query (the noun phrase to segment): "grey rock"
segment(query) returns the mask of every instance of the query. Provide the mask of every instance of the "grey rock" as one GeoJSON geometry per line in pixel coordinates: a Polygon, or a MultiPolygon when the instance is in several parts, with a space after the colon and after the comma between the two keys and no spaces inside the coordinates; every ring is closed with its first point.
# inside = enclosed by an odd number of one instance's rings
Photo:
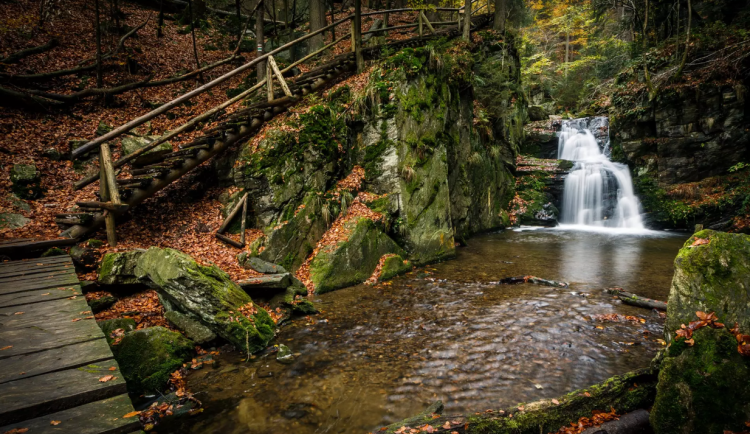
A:
{"type": "Polygon", "coordinates": [[[12,185],[12,190],[15,195],[22,199],[36,199],[41,197],[43,193],[43,190],[41,186],[41,174],[34,165],[26,164],[15,164],[10,171],[10,178],[12,185]]]}
{"type": "Polygon", "coordinates": [[[293,354],[291,350],[284,344],[280,344],[278,347],[278,351],[276,356],[276,360],[280,363],[285,364],[289,364],[293,363],[295,359],[293,354]]]}
{"type": "Polygon", "coordinates": [[[29,219],[20,214],[8,213],[0,214],[0,229],[17,229],[22,227],[31,222],[31,219],[29,219]]]}
{"type": "Polygon", "coordinates": [[[165,313],[165,318],[178,329],[183,332],[186,336],[197,344],[203,344],[216,339],[216,334],[210,329],[199,322],[183,314],[176,311],[170,311],[165,313]]]}
{"type": "Polygon", "coordinates": [[[274,274],[287,273],[287,270],[281,266],[261,259],[257,257],[250,257],[242,265],[244,268],[248,268],[260,273],[267,274],[274,274]]]}

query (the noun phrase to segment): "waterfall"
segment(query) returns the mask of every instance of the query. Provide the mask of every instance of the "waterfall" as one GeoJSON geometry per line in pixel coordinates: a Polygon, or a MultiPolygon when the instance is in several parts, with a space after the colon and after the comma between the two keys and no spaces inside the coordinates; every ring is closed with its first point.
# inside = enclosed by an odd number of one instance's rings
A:
{"type": "Polygon", "coordinates": [[[634,191],[628,166],[610,161],[608,117],[594,117],[563,121],[558,144],[558,158],[574,162],[573,168],[565,180],[560,223],[598,227],[637,229],[644,229],[640,214],[640,205],[634,191]]]}

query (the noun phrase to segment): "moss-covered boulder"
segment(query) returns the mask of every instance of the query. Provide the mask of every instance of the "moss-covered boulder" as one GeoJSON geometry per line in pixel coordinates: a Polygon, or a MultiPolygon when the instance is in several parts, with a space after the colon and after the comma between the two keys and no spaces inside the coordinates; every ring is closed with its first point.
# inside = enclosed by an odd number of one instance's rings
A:
{"type": "Polygon", "coordinates": [[[180,334],[161,327],[152,327],[127,333],[122,339],[119,344],[112,347],[121,370],[127,382],[128,388],[131,393],[154,392],[164,390],[169,379],[170,374],[181,367],[184,362],[192,357],[194,346],[192,342],[180,334]]]}
{"type": "Polygon", "coordinates": [[[10,171],[10,178],[12,185],[12,190],[20,199],[36,199],[41,197],[43,193],[43,189],[41,185],[41,174],[34,165],[28,164],[15,164],[10,171]]]}
{"type": "Polygon", "coordinates": [[[199,321],[218,335],[244,351],[255,352],[263,349],[274,334],[275,324],[266,311],[254,305],[249,295],[230,279],[229,275],[215,266],[203,266],[198,264],[188,255],[177,250],[152,247],[140,256],[133,272],[138,280],[156,289],[159,293],[160,297],[166,304],[199,321]],[[242,307],[255,313],[246,318],[240,311],[242,307]]]}
{"type": "Polygon", "coordinates": [[[141,283],[135,274],[135,268],[139,259],[145,252],[142,248],[130,251],[117,253],[109,253],[104,256],[101,261],[98,272],[98,283],[108,285],[120,285],[137,284],[141,283]]]}
{"type": "Polygon", "coordinates": [[[115,304],[119,300],[113,296],[109,295],[107,295],[94,299],[88,300],[88,304],[94,314],[101,312],[109,308],[115,304]]]}
{"type": "Polygon", "coordinates": [[[117,318],[113,319],[100,321],[97,323],[105,335],[107,342],[111,345],[116,338],[113,334],[116,330],[121,329],[123,334],[136,330],[136,323],[133,319],[127,318],[117,318]]]}
{"type": "Polygon", "coordinates": [[[186,337],[187,337],[197,344],[203,344],[216,339],[216,335],[212,330],[195,320],[184,314],[174,311],[170,311],[165,313],[165,318],[176,328],[184,333],[186,337]]]}
{"type": "Polygon", "coordinates": [[[412,265],[410,261],[406,260],[400,255],[389,255],[385,260],[382,267],[380,278],[380,280],[387,280],[404,273],[412,269],[412,265]]]}
{"type": "Polygon", "coordinates": [[[385,234],[370,220],[366,218],[358,218],[345,224],[345,230],[351,231],[347,240],[336,245],[322,248],[310,264],[310,277],[315,286],[316,292],[322,293],[363,282],[371,276],[383,255],[390,254],[406,255],[404,251],[389,237],[385,234]]]}
{"type": "Polygon", "coordinates": [[[694,346],[688,346],[682,338],[672,342],[661,365],[656,400],[649,420],[656,434],[721,434],[727,431],[739,432],[746,428],[744,423],[750,419],[750,359],[739,354],[735,337],[725,328],[719,329],[704,327],[693,333],[694,346]]]}
{"type": "MultiPolygon", "coordinates": [[[[161,136],[126,136],[121,140],[122,150],[122,155],[125,156],[129,155],[147,146],[152,142],[158,139],[161,136]]],[[[146,152],[135,159],[133,163],[137,166],[147,165],[160,160],[165,155],[172,152],[172,146],[169,142],[165,142],[158,145],[153,149],[146,152]]]]}
{"type": "Polygon", "coordinates": [[[0,229],[17,229],[22,227],[31,222],[31,220],[27,218],[20,214],[10,213],[0,213],[0,229]]]}
{"type": "Polygon", "coordinates": [[[688,240],[678,254],[675,263],[675,271],[668,301],[668,308],[665,326],[665,340],[670,341],[681,324],[686,324],[697,319],[695,315],[695,311],[715,312],[719,321],[730,326],[738,322],[742,331],[750,334],[750,236],[741,234],[733,234],[718,232],[711,230],[704,230],[696,233],[688,240]]]}

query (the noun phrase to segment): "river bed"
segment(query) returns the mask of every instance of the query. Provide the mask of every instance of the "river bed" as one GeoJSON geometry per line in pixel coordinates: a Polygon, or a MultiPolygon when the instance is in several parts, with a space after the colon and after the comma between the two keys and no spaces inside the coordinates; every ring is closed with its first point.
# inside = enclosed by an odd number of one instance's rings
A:
{"type": "Polygon", "coordinates": [[[297,356],[294,363],[283,366],[270,353],[247,361],[237,353],[221,354],[217,369],[205,368],[189,375],[189,387],[205,405],[204,413],[157,428],[158,432],[287,433],[363,433],[416,414],[438,399],[443,400],[447,413],[472,413],[509,406],[524,401],[555,397],[634,369],[646,367],[661,345],[663,320],[656,312],[623,305],[601,290],[614,285],[647,297],[666,300],[672,278],[674,257],[689,235],[664,233],[621,234],[559,229],[532,229],[487,234],[471,238],[468,247],[458,249],[457,259],[426,267],[375,286],[361,285],[313,297],[322,314],[299,319],[281,328],[274,343],[288,345],[297,356]],[[492,283],[503,277],[530,275],[570,283],[570,288],[554,288],[531,284],[499,285],[492,283]],[[595,316],[613,313],[639,317],[637,321],[612,322],[598,320],[595,316]]]}

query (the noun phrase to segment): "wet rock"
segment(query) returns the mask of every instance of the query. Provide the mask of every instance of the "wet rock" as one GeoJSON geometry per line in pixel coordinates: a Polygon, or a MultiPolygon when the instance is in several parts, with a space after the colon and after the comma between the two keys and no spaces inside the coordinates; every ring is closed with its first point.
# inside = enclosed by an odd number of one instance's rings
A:
{"type": "Polygon", "coordinates": [[[255,271],[260,273],[267,274],[274,274],[287,273],[287,270],[281,266],[261,259],[257,257],[244,257],[245,261],[240,261],[241,266],[255,271]]]}
{"type": "Polygon", "coordinates": [[[0,229],[17,229],[22,227],[31,222],[31,219],[29,219],[20,214],[8,213],[2,213],[0,216],[0,229]]]}
{"type": "Polygon", "coordinates": [[[84,267],[88,268],[92,268],[96,266],[98,261],[98,252],[96,249],[75,245],[69,249],[69,254],[75,263],[84,267]]]}
{"type": "Polygon", "coordinates": [[[162,299],[170,305],[197,320],[244,352],[255,352],[265,347],[274,334],[275,325],[268,313],[261,308],[252,305],[252,299],[224,272],[215,266],[200,266],[190,256],[175,250],[152,247],[138,258],[134,273],[138,280],[156,289],[162,299]],[[257,312],[249,319],[239,313],[240,307],[253,307],[257,312]]]}
{"type": "Polygon", "coordinates": [[[126,334],[122,339],[119,344],[112,347],[116,359],[127,382],[128,390],[132,393],[154,392],[162,390],[166,387],[170,374],[181,367],[184,362],[192,357],[194,343],[178,333],[170,331],[162,327],[152,327],[134,331],[126,334]]]}
{"type": "Polygon", "coordinates": [[[529,106],[527,111],[530,121],[539,121],[548,120],[549,116],[545,109],[541,106],[529,106]]]}
{"type": "Polygon", "coordinates": [[[251,292],[255,290],[275,289],[282,290],[287,288],[293,284],[291,273],[285,273],[283,274],[277,274],[264,276],[254,277],[239,281],[237,283],[241,288],[247,292],[251,292]]]}
{"type": "Polygon", "coordinates": [[[310,266],[310,277],[315,286],[316,292],[321,293],[363,282],[371,276],[383,255],[393,253],[400,255],[405,255],[404,251],[389,237],[380,230],[370,219],[360,218],[347,223],[347,229],[352,232],[347,240],[337,245],[322,249],[315,257],[310,266]]]}
{"type": "Polygon", "coordinates": [[[96,137],[101,136],[110,132],[114,129],[113,128],[102,121],[100,121],[96,130],[95,133],[96,137]]]}
{"type": "Polygon", "coordinates": [[[118,253],[107,253],[102,259],[98,272],[98,282],[107,285],[121,285],[140,284],[141,282],[135,274],[135,270],[137,263],[140,258],[146,251],[142,249],[118,253]]]}
{"type": "Polygon", "coordinates": [[[165,317],[174,327],[183,332],[186,336],[197,344],[203,344],[216,339],[216,334],[210,329],[199,322],[183,314],[176,311],[166,312],[165,317]]]}
{"type": "MultiPolygon", "coordinates": [[[[123,156],[129,155],[147,146],[152,142],[158,139],[160,136],[153,135],[155,136],[126,136],[121,140],[122,146],[122,152],[123,156]]],[[[168,142],[160,144],[153,149],[137,157],[133,162],[134,165],[139,166],[147,165],[158,161],[165,155],[172,152],[172,145],[168,142]]]]}
{"type": "Polygon", "coordinates": [[[715,312],[719,322],[732,326],[736,321],[745,333],[750,333],[750,255],[750,236],[741,234],[732,234],[707,230],[703,230],[694,234],[685,244],[675,259],[675,271],[668,300],[667,315],[665,326],[665,341],[670,342],[679,326],[696,320],[695,311],[715,312]]]}
{"type": "Polygon", "coordinates": [[[685,434],[692,433],[721,434],[728,431],[739,432],[746,428],[744,423],[750,419],[750,384],[747,380],[750,374],[750,362],[738,352],[736,339],[726,328],[718,329],[703,327],[693,333],[694,346],[688,346],[682,339],[672,342],[660,367],[656,398],[650,417],[650,422],[656,434],[685,434]]]}
{"type": "Polygon", "coordinates": [[[123,331],[123,335],[136,329],[136,323],[133,319],[127,318],[117,318],[103,321],[99,321],[98,324],[105,336],[110,346],[115,339],[116,338],[112,336],[114,331],[120,329],[123,331]]]}
{"type": "Polygon", "coordinates": [[[89,306],[94,314],[96,314],[107,309],[116,303],[118,299],[113,296],[104,296],[99,298],[90,300],[88,302],[89,306]]]}
{"type": "Polygon", "coordinates": [[[40,255],[42,257],[60,256],[68,254],[66,252],[66,251],[58,247],[52,247],[40,255]]]}
{"type": "Polygon", "coordinates": [[[43,193],[43,190],[41,184],[41,174],[34,165],[28,164],[15,164],[10,172],[10,179],[12,184],[11,188],[15,195],[22,199],[37,199],[41,197],[43,193]]]}
{"type": "Polygon", "coordinates": [[[390,256],[384,261],[380,277],[380,281],[390,279],[398,275],[409,271],[412,269],[412,265],[410,261],[406,260],[400,255],[393,255],[395,256],[390,256]]]}
{"type": "Polygon", "coordinates": [[[62,155],[58,149],[54,148],[48,148],[43,151],[42,156],[53,161],[58,161],[62,160],[62,155]]]}
{"type": "Polygon", "coordinates": [[[291,350],[284,344],[280,344],[278,347],[278,351],[276,357],[277,362],[284,364],[290,364],[294,362],[294,356],[291,350]]]}

